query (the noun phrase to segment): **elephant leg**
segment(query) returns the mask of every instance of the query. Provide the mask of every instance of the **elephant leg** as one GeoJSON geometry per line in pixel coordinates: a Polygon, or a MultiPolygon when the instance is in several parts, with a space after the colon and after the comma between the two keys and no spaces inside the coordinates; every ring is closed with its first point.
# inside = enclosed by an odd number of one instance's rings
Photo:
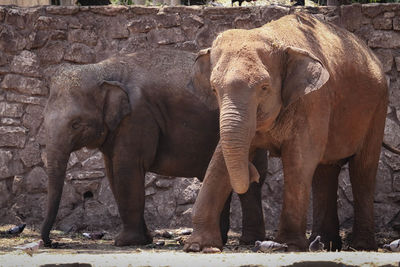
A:
{"type": "Polygon", "coordinates": [[[193,226],[193,233],[187,241],[184,247],[184,251],[190,251],[199,252],[205,248],[214,247],[222,249],[222,242],[220,230],[220,221],[221,213],[229,196],[232,191],[228,173],[223,156],[220,143],[219,143],[215,151],[208,168],[200,191],[193,208],[192,218],[193,226]]]}
{"type": "Polygon", "coordinates": [[[240,239],[240,244],[254,244],[258,240],[264,240],[265,236],[265,226],[262,205],[262,197],[261,190],[263,185],[266,178],[268,166],[267,155],[266,151],[258,149],[256,150],[254,158],[252,162],[257,169],[260,175],[259,183],[251,183],[248,191],[244,194],[239,195],[240,200],[242,209],[242,235],[240,239]]]}
{"type": "Polygon", "coordinates": [[[115,239],[115,246],[141,245],[151,243],[152,239],[147,229],[144,218],[144,206],[145,202],[144,185],[145,172],[138,162],[132,163],[131,158],[125,162],[118,161],[113,164],[113,175],[110,179],[111,188],[114,188],[114,196],[116,200],[119,212],[122,222],[122,230],[115,239]]]}
{"type": "Polygon", "coordinates": [[[383,102],[376,110],[367,134],[364,141],[363,146],[360,151],[355,154],[349,161],[349,171],[354,201],[354,217],[353,234],[352,247],[359,250],[377,250],[377,245],[375,239],[374,212],[374,198],[376,178],[383,137],[386,113],[386,102],[383,102]]]}
{"type": "Polygon", "coordinates": [[[261,190],[267,175],[268,168],[268,164],[267,151],[261,149],[257,149],[254,154],[253,160],[252,162],[260,175],[260,179],[258,183],[251,183],[248,191],[244,194],[239,194],[240,203],[242,207],[242,235],[240,238],[240,244],[246,245],[253,244],[258,240],[264,240],[265,236],[265,229],[264,216],[262,207],[261,194],[261,190]]]}
{"type": "Polygon", "coordinates": [[[294,141],[289,145],[285,145],[282,149],[282,158],[284,178],[283,203],[278,233],[276,239],[279,243],[287,243],[289,251],[304,251],[308,250],[308,242],[305,235],[307,223],[307,214],[311,190],[312,179],[321,155],[320,147],[308,145],[303,141],[310,137],[304,136],[294,141]]]}
{"type": "Polygon", "coordinates": [[[228,198],[221,213],[220,220],[220,226],[221,236],[223,244],[226,244],[228,239],[228,232],[230,228],[230,206],[232,197],[232,193],[231,193],[228,198]]]}
{"type": "Polygon", "coordinates": [[[321,236],[321,240],[329,251],[341,250],[342,242],[339,233],[339,222],[337,210],[337,199],[338,177],[341,169],[341,165],[325,165],[319,164],[314,174],[312,185],[313,216],[312,234],[310,238],[310,241],[314,240],[317,235],[321,236]]]}

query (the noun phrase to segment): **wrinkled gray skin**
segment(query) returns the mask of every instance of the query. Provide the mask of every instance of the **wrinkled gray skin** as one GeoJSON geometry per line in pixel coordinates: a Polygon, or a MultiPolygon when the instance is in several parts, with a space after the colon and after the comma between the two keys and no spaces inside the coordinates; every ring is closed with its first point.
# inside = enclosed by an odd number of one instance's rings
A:
{"type": "MultiPolygon", "coordinates": [[[[130,54],[119,58],[114,57],[96,64],[62,67],[51,80],[50,93],[44,116],[44,122],[47,130],[48,194],[48,201],[46,217],[41,230],[42,238],[47,246],[51,245],[49,234],[57,214],[63,187],[67,163],[71,152],[84,147],[100,149],[104,156],[107,174],[113,194],[116,200],[123,227],[115,242],[117,246],[146,244],[152,242],[144,220],[144,178],[147,171],[171,176],[198,177],[202,180],[218,140],[218,109],[210,110],[184,87],[209,86],[207,82],[191,80],[191,71],[196,55],[188,52],[165,50],[157,50],[130,54]]],[[[240,196],[244,212],[242,241],[247,243],[264,238],[265,233],[261,204],[260,184],[253,186],[248,194],[240,196]]],[[[222,239],[226,242],[226,235],[229,228],[229,199],[221,216],[222,239]]],[[[266,167],[265,154],[259,150],[259,155],[254,163],[265,178],[266,167]]]]}

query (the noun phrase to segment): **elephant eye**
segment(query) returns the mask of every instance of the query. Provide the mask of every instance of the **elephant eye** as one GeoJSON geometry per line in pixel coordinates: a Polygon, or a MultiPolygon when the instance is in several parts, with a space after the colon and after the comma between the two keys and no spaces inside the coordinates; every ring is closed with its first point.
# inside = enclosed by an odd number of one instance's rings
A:
{"type": "Polygon", "coordinates": [[[80,127],[81,123],[81,121],[80,120],[76,120],[72,122],[72,128],[74,129],[78,129],[80,127]]]}
{"type": "Polygon", "coordinates": [[[263,91],[267,91],[268,90],[268,86],[267,85],[263,85],[262,88],[263,91]]]}
{"type": "Polygon", "coordinates": [[[215,95],[216,94],[216,90],[213,88],[212,87],[212,91],[215,95]]]}

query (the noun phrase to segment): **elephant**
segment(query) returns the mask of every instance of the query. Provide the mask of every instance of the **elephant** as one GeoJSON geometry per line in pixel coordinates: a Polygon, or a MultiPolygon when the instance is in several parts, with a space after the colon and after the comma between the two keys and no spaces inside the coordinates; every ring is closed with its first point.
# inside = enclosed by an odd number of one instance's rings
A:
{"type": "MultiPolygon", "coordinates": [[[[48,193],[47,210],[41,230],[41,236],[46,246],[52,246],[49,234],[57,215],[65,177],[66,168],[70,153],[83,147],[98,148],[104,156],[106,171],[122,222],[122,229],[114,243],[118,246],[147,244],[153,242],[144,219],[144,205],[145,201],[144,178],[147,171],[169,176],[196,177],[202,180],[219,138],[218,109],[209,109],[185,88],[192,87],[209,86],[209,82],[192,78],[192,68],[196,57],[195,53],[166,49],[154,49],[120,56],[115,56],[94,64],[61,66],[51,78],[49,98],[44,111],[44,124],[46,131],[46,144],[48,183],[48,193]]],[[[264,221],[261,204],[261,187],[257,185],[250,189],[251,193],[240,196],[243,212],[242,242],[252,242],[265,236],[264,221]]],[[[221,217],[222,237],[226,243],[229,226],[229,209],[230,201],[227,201],[224,213],[221,217]]],[[[254,162],[262,176],[266,175],[267,163],[264,159],[266,151],[260,150],[254,162]]]]}
{"type": "Polygon", "coordinates": [[[210,81],[211,90],[199,92],[195,90],[207,88],[192,88],[209,107],[220,106],[220,140],[208,168],[204,182],[194,205],[192,219],[194,230],[184,247],[185,251],[199,251],[209,247],[223,248],[216,225],[219,214],[231,189],[240,194],[245,193],[253,182],[257,182],[259,175],[251,162],[255,149],[269,149],[270,156],[282,158],[284,178],[283,203],[278,230],[275,241],[288,244],[289,251],[306,251],[309,242],[306,238],[307,211],[311,193],[313,201],[313,218],[312,239],[319,234],[325,244],[332,244],[333,249],[340,249],[341,245],[337,207],[338,176],[342,166],[348,162],[354,200],[354,216],[352,248],[371,250],[377,249],[374,233],[374,214],[373,209],[375,181],[383,136],[388,99],[387,82],[380,62],[364,42],[348,31],[304,13],[294,13],[251,30],[231,29],[219,34],[210,48],[201,51],[196,62],[205,71],[193,73],[210,81]],[[215,206],[209,210],[210,202],[215,206]]]}

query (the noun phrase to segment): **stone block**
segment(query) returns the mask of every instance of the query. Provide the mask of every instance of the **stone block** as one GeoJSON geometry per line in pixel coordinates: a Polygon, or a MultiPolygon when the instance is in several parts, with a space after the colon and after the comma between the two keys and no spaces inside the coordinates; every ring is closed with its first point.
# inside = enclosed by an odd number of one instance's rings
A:
{"type": "Polygon", "coordinates": [[[380,17],[379,17],[372,20],[372,23],[375,29],[380,30],[388,30],[392,29],[393,25],[392,18],[380,17]]]}
{"type": "Polygon", "coordinates": [[[22,121],[24,126],[29,129],[30,135],[36,135],[43,120],[43,107],[38,105],[28,105],[26,109],[26,113],[24,114],[23,119],[22,121]]]}
{"type": "Polygon", "coordinates": [[[76,171],[67,172],[66,179],[69,180],[76,180],[95,179],[102,178],[106,175],[105,174],[104,172],[99,170],[91,171],[76,170],[76,171]]]}
{"type": "Polygon", "coordinates": [[[79,11],[79,6],[47,6],[46,8],[46,12],[50,14],[59,15],[73,15],[78,13],[79,11]]]}
{"type": "Polygon", "coordinates": [[[392,69],[393,61],[393,54],[391,49],[375,49],[374,52],[380,60],[383,66],[384,72],[388,72],[392,69]]]}
{"type": "Polygon", "coordinates": [[[126,12],[130,9],[128,6],[118,5],[120,6],[107,5],[109,6],[92,6],[91,5],[90,10],[92,13],[99,14],[109,16],[113,16],[120,15],[126,12]]]}
{"type": "Polygon", "coordinates": [[[392,146],[396,146],[395,147],[399,146],[400,142],[400,137],[398,133],[400,132],[400,126],[392,119],[388,117],[386,120],[385,129],[384,140],[392,146]]]}
{"type": "Polygon", "coordinates": [[[20,118],[23,114],[24,110],[23,109],[23,105],[18,103],[14,103],[0,102],[0,116],[16,118],[20,118]]]}
{"type": "Polygon", "coordinates": [[[48,178],[47,174],[42,167],[35,167],[35,168],[31,170],[25,178],[25,183],[27,191],[31,194],[34,193],[46,193],[47,191],[47,182],[48,178]]]}
{"type": "Polygon", "coordinates": [[[341,6],[341,13],[340,22],[341,26],[352,32],[356,30],[360,27],[362,23],[362,19],[361,6],[360,4],[352,4],[354,5],[349,5],[341,6]]]}
{"type": "Polygon", "coordinates": [[[14,126],[21,125],[21,121],[20,119],[10,118],[1,118],[0,123],[4,125],[10,126],[14,126]]]}
{"type": "Polygon", "coordinates": [[[377,30],[372,33],[370,38],[368,42],[368,45],[372,48],[396,48],[400,47],[400,33],[392,31],[385,31],[377,30]]]}
{"type": "Polygon", "coordinates": [[[392,192],[392,177],[391,172],[388,167],[386,167],[383,163],[381,159],[379,162],[377,175],[376,178],[375,199],[374,197],[375,202],[382,202],[380,203],[388,202],[388,194],[392,192]]]}
{"type": "Polygon", "coordinates": [[[36,30],[51,30],[55,29],[60,30],[66,30],[68,29],[68,25],[67,20],[55,17],[45,16],[41,16],[35,21],[34,26],[36,30]]]}
{"type": "Polygon", "coordinates": [[[373,3],[375,4],[372,4],[362,5],[362,13],[369,17],[373,18],[377,16],[382,13],[383,13],[383,10],[379,4],[373,3]]]}
{"type": "Polygon", "coordinates": [[[186,40],[185,36],[183,32],[180,28],[163,28],[161,29],[155,29],[149,32],[150,40],[154,43],[161,45],[175,44],[176,43],[183,42],[186,40]]]}
{"type": "Polygon", "coordinates": [[[166,188],[171,188],[174,183],[174,181],[170,179],[160,179],[156,181],[155,184],[157,188],[168,189],[166,188]]]}
{"type": "Polygon", "coordinates": [[[34,53],[30,51],[24,50],[18,55],[14,57],[11,63],[11,71],[16,73],[25,75],[27,76],[40,77],[40,69],[38,57],[34,53]]]}
{"type": "Polygon", "coordinates": [[[39,59],[40,57],[40,62],[46,64],[56,64],[61,62],[64,56],[65,50],[64,44],[62,42],[58,41],[52,41],[48,43],[47,43],[45,47],[41,48],[38,53],[39,59]]]}
{"type": "Polygon", "coordinates": [[[399,73],[400,71],[400,57],[395,57],[396,68],[399,73]]]}
{"type": "Polygon", "coordinates": [[[67,50],[64,56],[64,59],[75,63],[92,63],[96,60],[96,56],[93,50],[87,46],[83,44],[77,43],[73,43],[67,50]]]}
{"type": "Polygon", "coordinates": [[[97,153],[87,159],[82,162],[82,167],[85,169],[104,169],[105,167],[104,162],[103,155],[101,152],[97,152],[97,153]]]}
{"type": "Polygon", "coordinates": [[[158,14],[157,12],[156,18],[155,18],[157,22],[157,27],[161,28],[165,28],[176,27],[181,25],[181,18],[178,13],[173,14],[169,13],[165,13],[161,11],[158,14]]]}
{"type": "Polygon", "coordinates": [[[0,180],[0,193],[1,191],[0,198],[0,208],[2,208],[6,207],[9,200],[11,199],[12,195],[7,185],[7,181],[5,180],[0,180]]]}
{"type": "Polygon", "coordinates": [[[14,147],[23,148],[25,144],[26,138],[27,129],[23,127],[17,126],[0,126],[0,147],[14,147]]]}
{"type": "Polygon", "coordinates": [[[155,19],[151,17],[146,17],[148,18],[144,18],[132,20],[127,24],[127,27],[131,34],[140,33],[145,33],[150,31],[151,30],[156,28],[157,27],[155,19]]]}
{"type": "Polygon", "coordinates": [[[42,162],[41,159],[41,152],[39,144],[36,142],[31,141],[26,144],[24,149],[20,151],[20,157],[23,163],[26,167],[31,167],[38,164],[42,162]]]}
{"type": "Polygon", "coordinates": [[[261,20],[263,24],[265,24],[273,20],[276,20],[283,16],[288,15],[290,11],[291,10],[287,7],[279,6],[266,5],[261,8],[261,20]]]}
{"type": "Polygon", "coordinates": [[[47,95],[48,93],[48,89],[40,79],[34,78],[13,74],[7,74],[4,78],[0,85],[1,88],[10,90],[14,90],[21,93],[29,95],[47,95]]]}
{"type": "Polygon", "coordinates": [[[4,24],[0,24],[0,51],[9,52],[16,52],[24,49],[28,44],[28,40],[11,26],[12,25],[4,24]]]}
{"type": "Polygon", "coordinates": [[[400,31],[400,19],[399,17],[395,17],[394,19],[393,17],[393,29],[396,31],[400,31]]]}
{"type": "Polygon", "coordinates": [[[31,34],[29,36],[29,43],[30,45],[26,48],[29,49],[42,48],[47,42],[49,39],[49,34],[47,31],[43,31],[39,30],[40,31],[31,32],[31,34]]]}
{"type": "Polygon", "coordinates": [[[88,46],[94,46],[97,44],[98,38],[98,37],[95,31],[91,30],[79,29],[74,29],[68,32],[68,41],[71,43],[82,43],[88,46]]]}
{"type": "Polygon", "coordinates": [[[12,92],[8,92],[6,96],[7,101],[16,102],[25,104],[29,104],[36,105],[45,106],[46,102],[47,102],[47,98],[43,97],[32,96],[28,96],[19,94],[16,94],[12,92]]]}
{"type": "Polygon", "coordinates": [[[9,177],[12,175],[12,168],[10,167],[13,156],[12,152],[7,150],[0,150],[0,178],[4,178],[9,177]]]}

